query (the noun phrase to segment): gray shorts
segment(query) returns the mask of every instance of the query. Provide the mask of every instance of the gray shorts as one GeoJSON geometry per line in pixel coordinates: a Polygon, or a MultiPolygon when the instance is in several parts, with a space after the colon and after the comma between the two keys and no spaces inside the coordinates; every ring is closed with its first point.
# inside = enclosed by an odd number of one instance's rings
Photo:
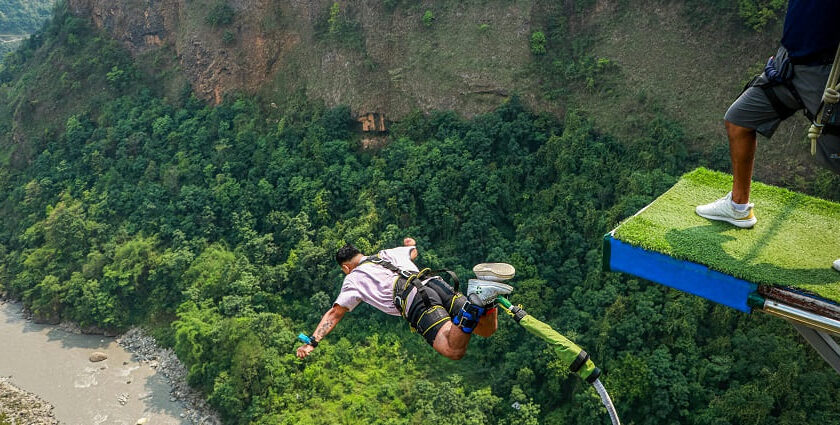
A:
{"type": "MultiPolygon", "coordinates": [[[[757,86],[767,83],[767,77],[763,72],[750,88],[745,90],[730,107],[725,114],[725,120],[743,127],[754,129],[759,133],[769,138],[773,135],[782,119],[776,111],[762,88],[757,86]]],[[[792,82],[806,108],[811,114],[815,114],[821,100],[832,64],[811,66],[803,65],[794,65],[794,74],[792,82]]],[[[792,109],[799,110],[803,107],[792,93],[783,85],[777,85],[771,88],[782,103],[792,109]]],[[[780,47],[775,57],[779,58],[788,55],[784,47],[780,47]]]]}

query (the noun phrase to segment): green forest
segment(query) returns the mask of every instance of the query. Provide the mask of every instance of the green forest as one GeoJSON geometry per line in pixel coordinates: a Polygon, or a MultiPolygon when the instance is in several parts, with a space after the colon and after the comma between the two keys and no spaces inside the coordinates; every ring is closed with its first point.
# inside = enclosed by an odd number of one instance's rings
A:
{"type": "MultiPolygon", "coordinates": [[[[414,114],[393,125],[385,147],[365,149],[348,106],[328,108],[299,91],[269,100],[243,94],[211,107],[186,89],[174,98],[160,94],[155,83],[118,44],[59,6],[47,25],[5,58],[0,80],[0,291],[21,299],[36,316],[47,321],[65,320],[116,331],[143,324],[187,364],[190,384],[201,389],[228,424],[606,424],[605,408],[590,387],[557,365],[550,351],[504,316],[494,337],[473,339],[466,357],[456,362],[439,356],[399,318],[387,316],[364,305],[350,313],[307,360],[295,358],[298,332],[311,332],[338,292],[343,276],[333,258],[335,250],[349,241],[367,253],[399,245],[406,235],[418,240],[420,266],[454,269],[464,281],[477,262],[504,260],[518,269],[511,300],[582,346],[604,372],[602,378],[625,424],[840,424],[840,378],[782,320],[743,314],[661,286],[601,270],[601,236],[674,184],[680,175],[698,166],[726,171],[729,157],[690,151],[682,124],[654,110],[634,137],[602,133],[585,113],[570,107],[562,117],[531,111],[515,95],[492,112],[466,119],[450,111],[414,114]]],[[[574,48],[547,61],[558,84],[585,85],[593,73],[610,72],[574,48]]],[[[837,178],[821,171],[807,179],[792,180],[791,189],[838,201],[837,178]]]]}
{"type": "Polygon", "coordinates": [[[0,0],[0,31],[5,34],[28,34],[36,32],[50,16],[54,0],[0,0]]]}
{"type": "Polygon", "coordinates": [[[45,21],[50,17],[54,0],[0,0],[0,63],[4,55],[16,48],[19,39],[24,38],[40,29],[45,21]]]}

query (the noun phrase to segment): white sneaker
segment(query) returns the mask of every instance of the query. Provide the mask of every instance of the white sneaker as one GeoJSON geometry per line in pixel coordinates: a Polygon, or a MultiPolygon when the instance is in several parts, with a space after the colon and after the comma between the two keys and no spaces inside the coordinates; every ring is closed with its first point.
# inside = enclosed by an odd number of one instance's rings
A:
{"type": "Polygon", "coordinates": [[[515,269],[512,265],[505,263],[482,263],[474,266],[473,271],[478,279],[496,282],[503,282],[509,280],[515,276],[515,269]]]}
{"type": "Polygon", "coordinates": [[[465,294],[471,302],[477,297],[476,303],[482,306],[490,304],[495,300],[497,296],[510,294],[514,290],[512,286],[502,283],[476,279],[469,279],[468,284],[467,293],[465,294]]]}
{"type": "Polygon", "coordinates": [[[724,221],[740,228],[751,228],[756,224],[757,220],[753,212],[754,204],[750,203],[745,211],[738,211],[732,205],[731,198],[732,194],[730,191],[726,196],[709,204],[701,205],[696,207],[696,213],[700,216],[711,220],[724,221]]]}
{"type": "Polygon", "coordinates": [[[840,271],[840,259],[838,259],[833,262],[833,268],[838,271],[840,271]]]}

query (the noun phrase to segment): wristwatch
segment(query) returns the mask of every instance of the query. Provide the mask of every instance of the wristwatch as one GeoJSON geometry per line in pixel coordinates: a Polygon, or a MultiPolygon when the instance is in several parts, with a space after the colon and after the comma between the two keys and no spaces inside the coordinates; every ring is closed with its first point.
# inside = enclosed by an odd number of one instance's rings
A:
{"type": "Polygon", "coordinates": [[[318,346],[318,342],[319,341],[315,340],[314,336],[311,337],[306,335],[306,334],[301,332],[297,337],[298,339],[306,345],[309,345],[315,348],[318,346]]]}

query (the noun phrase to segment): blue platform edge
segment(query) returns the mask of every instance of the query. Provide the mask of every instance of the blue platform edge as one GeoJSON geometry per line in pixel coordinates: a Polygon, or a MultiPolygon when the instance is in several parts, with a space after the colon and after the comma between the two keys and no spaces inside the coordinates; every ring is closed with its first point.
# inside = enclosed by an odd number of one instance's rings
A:
{"type": "Polygon", "coordinates": [[[679,260],[660,253],[651,251],[617,240],[609,233],[604,238],[603,266],[605,270],[626,273],[716,302],[743,312],[750,313],[752,309],[748,305],[748,296],[757,290],[758,285],[711,269],[706,266],[689,261],[679,260]]]}

